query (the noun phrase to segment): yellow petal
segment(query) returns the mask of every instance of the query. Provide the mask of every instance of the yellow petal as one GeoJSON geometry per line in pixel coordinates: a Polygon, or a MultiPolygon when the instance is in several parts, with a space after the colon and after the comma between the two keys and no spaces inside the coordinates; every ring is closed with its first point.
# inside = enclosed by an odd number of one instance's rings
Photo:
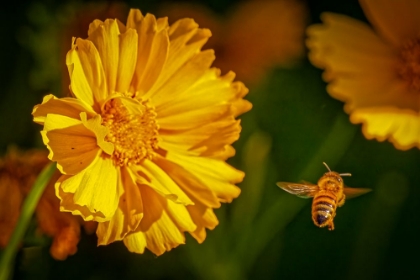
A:
{"type": "MultiPolygon", "coordinates": [[[[210,31],[206,29],[199,29],[197,24],[191,19],[184,19],[178,21],[171,26],[169,31],[170,41],[169,50],[166,63],[159,78],[149,92],[147,97],[156,95],[170,88],[171,94],[181,92],[181,89],[191,85],[191,82],[188,86],[188,80],[195,80],[201,75],[202,71],[207,69],[209,64],[214,60],[214,55],[212,50],[208,50],[201,54],[200,53],[201,48],[211,35],[210,31]],[[181,84],[177,86],[175,77],[182,79],[177,81],[181,84]],[[199,71],[196,73],[188,71],[192,70],[199,71]],[[189,77],[191,75],[194,77],[189,77]]],[[[164,101],[163,98],[154,96],[154,102],[157,106],[160,104],[160,100],[164,101]]]]}
{"type": "Polygon", "coordinates": [[[356,108],[376,106],[398,106],[404,108],[418,108],[418,95],[412,92],[408,92],[406,84],[397,74],[395,69],[398,59],[393,49],[384,42],[365,24],[345,16],[328,13],[324,13],[322,17],[325,24],[308,27],[309,38],[307,44],[310,50],[309,57],[312,63],[316,66],[325,69],[323,79],[330,83],[327,88],[328,93],[335,98],[346,102],[346,111],[350,112],[356,108]]]}
{"type": "Polygon", "coordinates": [[[138,182],[149,186],[164,197],[178,203],[186,205],[194,203],[191,200],[179,187],[168,174],[161,169],[162,168],[152,161],[148,160],[144,160],[142,165],[137,166],[133,166],[131,169],[137,173],[138,182]]]}
{"type": "Polygon", "coordinates": [[[140,232],[132,233],[128,235],[124,238],[124,243],[127,248],[130,252],[139,253],[144,253],[144,248],[148,248],[151,251],[158,256],[176,247],[181,244],[185,244],[185,236],[175,225],[170,218],[167,213],[163,213],[159,220],[154,223],[148,230],[147,232],[140,232]]]}
{"type": "Polygon", "coordinates": [[[140,115],[144,114],[144,106],[139,100],[129,97],[122,96],[118,96],[114,98],[113,97],[113,101],[117,103],[120,103],[123,107],[125,109],[128,111],[128,114],[136,115],[140,115]]]}
{"type": "MultiPolygon", "coordinates": [[[[130,226],[128,223],[127,218],[124,213],[122,209],[117,208],[114,214],[109,221],[99,223],[97,229],[96,233],[98,238],[97,245],[107,245],[115,241],[122,240],[126,235],[128,233],[132,231],[131,229],[129,230],[130,226]]],[[[139,214],[137,217],[140,221],[143,216],[143,214],[139,214]]],[[[123,201],[121,197],[120,202],[123,201]]]]}
{"type": "Polygon", "coordinates": [[[44,129],[41,133],[44,142],[50,151],[49,158],[58,163],[58,169],[64,174],[75,174],[86,168],[93,160],[99,152],[99,147],[108,154],[112,154],[115,145],[103,140],[108,132],[107,128],[101,125],[101,118],[99,114],[88,120],[85,111],[80,114],[81,121],[61,115],[53,114],[48,114],[45,121],[44,129]]]}
{"type": "Polygon", "coordinates": [[[229,145],[231,144],[239,139],[239,134],[241,131],[240,121],[236,121],[226,126],[221,126],[218,134],[211,134],[209,138],[202,142],[197,145],[208,148],[200,154],[201,156],[210,157],[216,158],[224,160],[234,155],[234,149],[229,145]]]}
{"type": "MultiPolygon", "coordinates": [[[[235,76],[234,73],[230,72],[224,76],[220,76],[220,70],[213,68],[202,72],[199,69],[192,71],[198,75],[189,75],[191,86],[187,86],[188,82],[185,82],[185,88],[182,84],[174,86],[171,86],[177,90],[171,90],[171,99],[161,99],[158,95],[154,97],[153,101],[156,106],[156,110],[159,112],[158,117],[161,124],[166,124],[167,120],[177,116],[182,117],[191,113],[196,114],[204,113],[204,110],[210,110],[213,108],[215,113],[220,112],[220,108],[226,108],[225,112],[230,112],[231,115],[235,117],[251,109],[252,105],[247,101],[242,99],[249,91],[241,82],[232,82],[235,76]],[[209,94],[216,91],[219,94],[209,94]]],[[[172,128],[179,129],[178,126],[182,129],[190,128],[193,126],[202,126],[204,123],[195,124],[191,120],[197,121],[202,119],[187,115],[187,119],[179,120],[174,121],[172,128]]],[[[170,86],[166,83],[162,90],[170,86]]],[[[169,128],[170,125],[161,128],[169,128]]]]}
{"type": "Polygon", "coordinates": [[[234,168],[223,161],[216,159],[201,157],[186,156],[181,154],[171,153],[167,153],[166,158],[171,161],[187,170],[205,184],[210,190],[214,192],[221,202],[230,202],[240,194],[240,189],[233,184],[241,182],[244,176],[244,173],[234,168]]]}
{"type": "Polygon", "coordinates": [[[164,198],[145,185],[141,189],[144,206],[144,217],[140,224],[138,232],[129,235],[124,239],[124,243],[130,251],[139,253],[144,251],[145,246],[156,255],[160,255],[166,251],[185,243],[184,231],[194,231],[196,227],[184,205],[177,204],[164,198]],[[161,214],[158,218],[155,214],[157,207],[161,210],[161,214]],[[155,216],[155,219],[150,219],[151,216],[155,216]]]}
{"type": "Polygon", "coordinates": [[[161,21],[159,25],[155,17],[148,13],[144,18],[139,10],[131,9],[127,21],[127,28],[132,28],[136,30],[138,35],[138,43],[137,64],[132,83],[132,90],[142,93],[148,92],[158,78],[166,61],[169,44],[169,40],[166,27],[168,23],[161,21]]]}
{"type": "Polygon", "coordinates": [[[134,252],[139,254],[143,254],[146,248],[147,244],[146,237],[144,233],[140,232],[136,233],[132,233],[126,236],[123,240],[124,243],[127,248],[130,252],[134,252]]]}
{"type": "Polygon", "coordinates": [[[119,57],[118,72],[116,87],[115,91],[123,93],[128,91],[133,77],[136,65],[137,60],[138,42],[138,36],[135,30],[129,29],[125,33],[120,34],[120,42],[119,51],[120,49],[119,57]]]}
{"type": "Polygon", "coordinates": [[[125,168],[121,168],[121,187],[124,193],[125,199],[122,204],[119,204],[129,218],[129,222],[131,229],[129,230],[134,230],[138,225],[137,221],[138,219],[135,215],[143,213],[142,197],[138,186],[136,183],[136,177],[129,168],[123,167],[125,168]]]}
{"type": "Polygon", "coordinates": [[[185,193],[195,201],[199,201],[200,202],[208,207],[216,208],[220,207],[220,203],[214,193],[202,182],[195,176],[187,170],[182,167],[167,160],[163,157],[157,156],[154,160],[176,183],[185,193]]]}
{"type": "Polygon", "coordinates": [[[109,155],[113,155],[112,154],[114,150],[114,144],[105,141],[105,137],[109,132],[108,128],[102,125],[102,119],[100,115],[96,115],[96,116],[88,120],[87,117],[86,113],[82,112],[80,115],[80,117],[84,126],[88,129],[93,132],[96,138],[97,144],[103,151],[109,155]]]}
{"type": "Polygon", "coordinates": [[[375,77],[371,79],[367,77],[363,78],[358,78],[352,79],[338,79],[327,86],[327,92],[335,98],[346,102],[344,109],[348,113],[349,113],[360,108],[382,106],[397,106],[403,108],[411,109],[416,111],[420,109],[420,105],[416,91],[407,89],[406,81],[393,79],[385,80],[381,80],[375,77]]]}
{"type": "MultiPolygon", "coordinates": [[[[100,150],[96,143],[97,142],[93,133],[87,129],[81,124],[65,128],[48,131],[42,131],[43,140],[50,152],[49,157],[52,161],[56,161],[58,169],[64,174],[75,174],[83,170],[92,163],[100,151],[100,150]]],[[[54,119],[54,115],[50,115],[47,117],[54,119]]]]}
{"type": "Polygon", "coordinates": [[[205,50],[195,55],[177,68],[175,68],[175,60],[172,65],[169,58],[162,74],[152,89],[147,93],[146,98],[151,98],[158,109],[161,104],[168,102],[167,94],[171,94],[171,99],[177,98],[179,95],[183,94],[203,76],[208,70],[215,58],[213,50],[205,50]],[[166,77],[167,72],[171,72],[172,76],[166,77]]]}
{"type": "Polygon", "coordinates": [[[414,147],[420,148],[420,114],[414,111],[405,109],[400,109],[393,107],[378,107],[374,108],[367,108],[356,110],[351,114],[350,120],[354,123],[363,123],[363,132],[366,138],[371,139],[375,138],[379,141],[388,140],[393,143],[396,148],[402,150],[407,150],[414,147]]]}
{"type": "Polygon", "coordinates": [[[171,220],[178,229],[182,232],[188,231],[188,232],[196,230],[196,226],[191,217],[185,205],[179,204],[174,202],[170,200],[167,200],[166,211],[171,220]]]}
{"type": "Polygon", "coordinates": [[[143,218],[141,221],[141,223],[135,232],[141,231],[145,232],[156,222],[162,217],[164,211],[167,204],[167,199],[151,188],[146,185],[138,184],[142,196],[143,214],[143,218]]]}
{"type": "MultiPolygon", "coordinates": [[[[365,66],[373,69],[370,71],[377,70],[374,64],[380,63],[379,67],[383,67],[388,68],[388,65],[392,65],[395,55],[392,48],[385,43],[367,24],[347,16],[331,13],[324,13],[320,16],[324,24],[317,24],[310,26],[307,30],[308,37],[307,44],[310,50],[309,57],[312,63],[317,67],[324,68],[335,73],[349,73],[351,69],[354,75],[362,76],[361,72],[357,75],[356,69],[361,69],[365,66]],[[361,68],[360,65],[363,59],[366,61],[361,68]]],[[[325,77],[331,79],[337,75],[333,76],[325,77]]]]}
{"type": "Polygon", "coordinates": [[[80,125],[83,123],[80,120],[68,117],[64,115],[51,113],[46,116],[44,124],[44,131],[56,130],[57,129],[62,129],[73,126],[80,125]]]}
{"type": "Polygon", "coordinates": [[[138,226],[143,216],[143,210],[142,197],[139,189],[128,169],[122,167],[119,180],[120,188],[124,190],[124,192],[121,196],[118,207],[112,219],[108,222],[99,223],[97,230],[98,241],[98,245],[106,245],[117,240],[121,240],[130,232],[134,231],[138,226]]]}
{"type": "Polygon", "coordinates": [[[248,101],[244,99],[242,99],[249,91],[247,87],[241,82],[236,82],[232,83],[232,88],[234,88],[236,92],[236,99],[235,99],[231,101],[232,105],[231,109],[234,117],[236,117],[252,109],[252,104],[248,101]]]}
{"type": "Polygon", "coordinates": [[[96,48],[98,52],[101,59],[107,83],[108,91],[109,93],[113,93],[116,88],[118,66],[119,64],[120,31],[116,20],[108,19],[103,23],[96,27],[96,29],[89,34],[88,40],[92,41],[96,48]]]}
{"type": "Polygon", "coordinates": [[[239,138],[239,134],[241,130],[240,122],[231,118],[226,118],[211,122],[210,122],[198,127],[185,131],[179,132],[167,129],[160,129],[159,134],[162,140],[159,144],[162,149],[192,155],[197,155],[213,156],[226,148],[226,145],[231,144],[239,138]]]}
{"type": "Polygon", "coordinates": [[[70,212],[74,215],[78,215],[82,216],[85,221],[94,221],[103,222],[107,220],[101,212],[96,212],[94,213],[89,210],[88,207],[79,205],[74,203],[74,193],[66,193],[61,189],[61,184],[72,177],[68,175],[62,175],[55,184],[55,191],[56,195],[60,200],[60,211],[66,212],[70,212]]]}
{"type": "Polygon", "coordinates": [[[89,24],[88,33],[88,37],[92,35],[91,34],[95,32],[100,26],[104,24],[104,22],[102,20],[96,19],[94,20],[89,24]]]}
{"type": "Polygon", "coordinates": [[[397,1],[391,0],[360,0],[360,3],[367,17],[377,31],[378,30],[382,35],[382,36],[395,46],[400,46],[410,39],[412,39],[419,35],[420,17],[419,18],[420,10],[420,1],[414,0],[401,0],[397,1]]]}
{"type": "Polygon", "coordinates": [[[102,213],[105,220],[110,220],[114,214],[117,208],[120,195],[118,190],[117,177],[117,170],[110,159],[101,156],[97,156],[95,161],[87,168],[77,174],[70,177],[61,183],[60,187],[64,193],[73,193],[74,204],[87,207],[91,213],[102,213]]]}
{"type": "Polygon", "coordinates": [[[205,207],[205,206],[199,203],[194,204],[196,205],[190,206],[186,206],[194,222],[197,226],[197,230],[190,232],[193,237],[197,240],[197,242],[201,243],[205,240],[206,236],[206,228],[211,230],[215,228],[219,223],[217,218],[213,211],[213,209],[205,207]]]}
{"type": "Polygon", "coordinates": [[[71,50],[67,53],[66,60],[66,64],[68,68],[69,73],[71,82],[70,85],[71,92],[73,93],[76,98],[95,110],[98,114],[100,107],[95,102],[92,90],[83,69],[83,67],[77,52],[77,47],[75,43],[71,50]]]}
{"type": "Polygon", "coordinates": [[[54,96],[52,94],[44,96],[42,104],[36,105],[33,110],[32,114],[36,123],[43,124],[48,113],[49,114],[54,114],[66,116],[70,118],[76,119],[80,119],[80,112],[86,112],[89,117],[90,117],[96,114],[89,105],[83,102],[78,99],[72,98],[62,98],[58,99],[54,96]]]}
{"type": "Polygon", "coordinates": [[[176,247],[180,244],[185,244],[185,238],[184,234],[180,231],[172,221],[167,213],[164,212],[158,221],[157,221],[145,232],[138,232],[130,234],[124,239],[124,243],[130,252],[140,253],[144,252],[144,248],[146,247],[152,252],[156,255],[161,255],[166,251],[170,251],[171,249],[176,247]]]}
{"type": "MultiPolygon", "coordinates": [[[[75,60],[74,63],[80,62],[83,72],[92,92],[95,104],[98,103],[100,104],[96,105],[98,110],[108,95],[107,81],[105,75],[104,70],[101,59],[99,55],[98,51],[95,46],[92,42],[88,40],[78,39],[76,40],[76,47],[70,51],[74,51],[74,56],[78,56],[78,60],[75,60]]],[[[75,78],[79,77],[75,72],[75,78]]],[[[79,67],[74,69],[80,69],[79,67]]]]}
{"type": "Polygon", "coordinates": [[[179,130],[187,130],[197,128],[204,125],[219,119],[227,118],[232,115],[230,110],[232,106],[229,104],[218,104],[220,105],[209,106],[200,109],[183,112],[179,112],[178,114],[166,117],[157,118],[160,128],[164,130],[170,130],[174,131],[179,130]]]}
{"type": "Polygon", "coordinates": [[[185,87],[181,87],[181,90],[171,90],[171,98],[166,100],[162,99],[157,105],[155,98],[153,100],[160,117],[161,118],[169,117],[186,111],[196,110],[210,106],[214,106],[218,104],[226,104],[236,97],[236,89],[232,87],[232,81],[227,77],[220,77],[220,71],[214,68],[210,69],[206,69],[203,67],[198,67],[194,75],[186,75],[193,79],[189,82],[185,82],[185,87]],[[217,92],[217,94],[208,94],[212,92],[217,92]]]}

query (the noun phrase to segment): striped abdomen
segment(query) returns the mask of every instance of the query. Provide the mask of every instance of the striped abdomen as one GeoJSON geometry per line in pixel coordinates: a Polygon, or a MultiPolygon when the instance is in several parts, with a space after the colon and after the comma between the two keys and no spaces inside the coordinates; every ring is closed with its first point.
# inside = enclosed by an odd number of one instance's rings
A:
{"type": "Polygon", "coordinates": [[[335,216],[337,205],[336,197],[332,192],[322,191],[314,196],[312,206],[312,217],[313,221],[316,226],[321,227],[328,226],[331,230],[334,226],[333,223],[333,219],[335,216]]]}

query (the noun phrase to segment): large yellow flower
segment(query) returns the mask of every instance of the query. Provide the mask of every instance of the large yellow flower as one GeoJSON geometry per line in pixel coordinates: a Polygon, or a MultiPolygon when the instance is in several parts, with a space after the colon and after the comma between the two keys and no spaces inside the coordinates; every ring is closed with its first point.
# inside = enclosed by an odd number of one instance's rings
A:
{"type": "Polygon", "coordinates": [[[231,145],[238,138],[241,127],[235,117],[251,108],[251,104],[243,99],[248,90],[242,83],[233,81],[235,75],[231,72],[222,77],[218,69],[210,68],[214,55],[212,50],[200,51],[211,34],[209,30],[200,28],[192,19],[182,19],[168,27],[166,18],[157,19],[151,14],[143,16],[139,10],[130,10],[126,26],[117,20],[95,21],[89,26],[88,39],[74,39],[72,47],[67,56],[67,63],[71,80],[70,89],[74,97],[58,99],[51,95],[46,96],[40,105],[35,106],[33,113],[34,121],[43,125],[42,138],[50,151],[49,158],[57,163],[58,168],[63,174],[56,184],[56,193],[61,201],[61,210],[80,215],[86,220],[98,221],[98,244],[102,245],[122,239],[130,251],[141,253],[147,248],[158,255],[185,242],[184,232],[190,232],[200,243],[206,238],[205,228],[213,229],[219,223],[212,209],[219,207],[221,202],[230,202],[239,195],[240,190],[235,184],[243,180],[244,174],[224,162],[235,153],[231,145]]]}
{"type": "Polygon", "coordinates": [[[414,0],[395,1],[391,0],[360,0],[361,5],[373,27],[347,16],[330,13],[323,14],[322,19],[324,23],[311,26],[308,30],[309,39],[307,44],[310,50],[309,58],[314,65],[325,69],[324,78],[329,83],[327,90],[330,95],[342,101],[346,102],[345,111],[350,114],[350,120],[354,123],[363,123],[363,133],[369,139],[375,138],[380,141],[387,139],[393,143],[396,148],[404,150],[414,147],[420,148],[420,1],[414,0]]]}

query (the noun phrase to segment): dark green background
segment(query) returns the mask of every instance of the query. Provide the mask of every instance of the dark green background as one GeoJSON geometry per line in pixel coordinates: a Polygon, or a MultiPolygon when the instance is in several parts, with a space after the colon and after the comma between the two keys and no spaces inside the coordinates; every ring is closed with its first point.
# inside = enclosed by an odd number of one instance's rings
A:
{"type": "MultiPolygon", "coordinates": [[[[208,239],[200,246],[188,235],[187,243],[159,257],[147,252],[142,255],[130,254],[121,242],[104,247],[96,247],[96,236],[82,236],[77,254],[62,262],[53,260],[48,253],[49,239],[35,239],[32,234],[36,225],[32,225],[25,241],[27,248],[19,253],[15,267],[14,279],[244,279],[420,279],[420,272],[418,268],[420,247],[420,152],[416,149],[405,151],[396,150],[391,143],[365,140],[359,127],[351,124],[342,109],[343,104],[327,95],[321,76],[322,71],[314,67],[304,58],[294,69],[274,69],[260,85],[252,87],[248,98],[254,105],[253,110],[242,117],[243,131],[241,138],[235,145],[239,152],[230,162],[247,173],[241,196],[230,205],[225,205],[215,211],[222,223],[213,231],[208,231],[208,239]],[[333,232],[315,227],[310,218],[311,207],[310,200],[303,200],[283,192],[274,184],[278,181],[294,181],[305,180],[314,182],[326,171],[321,161],[326,161],[334,171],[353,173],[344,180],[349,186],[371,188],[373,192],[348,202],[338,211],[333,232]],[[258,149],[245,149],[256,138],[254,145],[259,146],[260,135],[271,141],[271,148],[258,170],[254,170],[250,164],[258,156],[258,149]]],[[[46,19],[63,5],[52,1],[19,1],[0,8],[1,32],[0,57],[1,61],[0,148],[3,153],[10,142],[25,148],[40,146],[39,126],[32,123],[30,114],[33,106],[42,100],[42,96],[49,92],[59,93],[61,86],[56,53],[52,52],[45,62],[51,64],[51,71],[38,83],[33,81],[33,73],[43,76],[39,66],[44,61],[41,54],[54,46],[54,38],[46,38],[43,44],[29,36],[36,33],[38,40],[54,23],[46,19]]],[[[319,22],[320,13],[326,11],[342,13],[366,21],[357,0],[325,1],[308,1],[311,23],[319,22]]],[[[240,1],[207,0],[195,2],[204,4],[222,15],[240,1]]],[[[141,8],[143,12],[154,12],[161,1],[127,1],[128,6],[141,8]]]]}

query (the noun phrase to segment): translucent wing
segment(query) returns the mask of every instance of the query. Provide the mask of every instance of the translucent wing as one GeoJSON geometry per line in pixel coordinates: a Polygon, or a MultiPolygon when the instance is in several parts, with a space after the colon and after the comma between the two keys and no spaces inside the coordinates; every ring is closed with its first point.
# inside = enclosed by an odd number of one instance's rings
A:
{"type": "Polygon", "coordinates": [[[362,195],[371,191],[373,190],[366,188],[354,188],[344,187],[343,191],[346,196],[347,199],[354,198],[358,196],[362,195]]]}
{"type": "Polygon", "coordinates": [[[316,185],[308,183],[303,184],[286,182],[278,182],[277,185],[281,188],[287,192],[298,196],[302,198],[308,198],[312,197],[319,191],[319,187],[316,185]]]}

